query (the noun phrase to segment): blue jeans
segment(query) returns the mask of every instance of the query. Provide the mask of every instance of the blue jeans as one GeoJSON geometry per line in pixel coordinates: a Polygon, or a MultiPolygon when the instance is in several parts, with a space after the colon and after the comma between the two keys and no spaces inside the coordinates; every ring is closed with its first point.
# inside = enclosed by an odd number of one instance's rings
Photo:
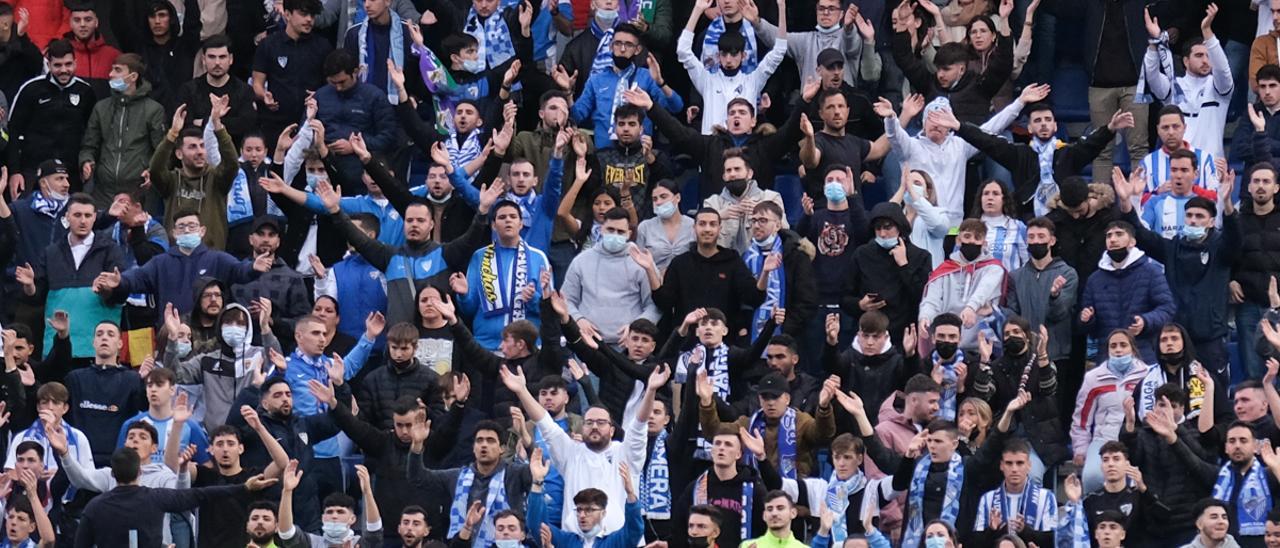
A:
{"type": "Polygon", "coordinates": [[[1246,302],[1236,306],[1236,327],[1238,335],[1238,344],[1241,366],[1248,379],[1259,379],[1265,374],[1265,367],[1257,354],[1258,326],[1262,318],[1263,308],[1253,303],[1246,302]]]}

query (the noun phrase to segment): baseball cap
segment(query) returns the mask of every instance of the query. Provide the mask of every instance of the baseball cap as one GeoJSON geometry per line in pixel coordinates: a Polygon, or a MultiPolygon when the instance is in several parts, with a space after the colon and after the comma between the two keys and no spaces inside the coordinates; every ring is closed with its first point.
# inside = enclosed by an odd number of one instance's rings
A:
{"type": "Polygon", "coordinates": [[[817,64],[819,66],[830,69],[836,63],[844,64],[845,58],[841,52],[833,48],[828,48],[821,51],[816,58],[817,64]]]}
{"type": "Polygon", "coordinates": [[[757,387],[757,394],[771,398],[775,398],[789,392],[789,384],[785,377],[780,373],[774,372],[766,375],[762,378],[757,387]]]}
{"type": "Polygon", "coordinates": [[[37,177],[41,178],[60,173],[61,174],[67,174],[69,173],[64,163],[60,160],[55,158],[43,161],[38,167],[37,173],[37,177]]]}

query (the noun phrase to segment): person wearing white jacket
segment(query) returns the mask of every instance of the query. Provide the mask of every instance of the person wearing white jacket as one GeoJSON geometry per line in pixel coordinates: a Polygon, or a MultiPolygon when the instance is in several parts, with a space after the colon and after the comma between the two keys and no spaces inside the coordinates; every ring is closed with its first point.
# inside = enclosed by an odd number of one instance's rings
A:
{"type": "Polygon", "coordinates": [[[708,68],[693,52],[694,29],[705,11],[711,7],[713,0],[698,0],[683,31],[677,41],[677,57],[689,74],[692,85],[703,97],[701,133],[709,136],[715,127],[724,125],[727,117],[727,107],[730,101],[737,98],[744,98],[753,105],[757,104],[765,84],[784,59],[787,51],[786,12],[785,0],[778,0],[779,22],[776,39],[772,48],[752,71],[744,65],[745,53],[745,40],[741,34],[729,32],[722,35],[717,43],[719,66],[708,68]]]}
{"type": "Polygon", "coordinates": [[[1130,398],[1135,388],[1145,376],[1149,366],[1141,360],[1134,337],[1125,330],[1117,329],[1107,336],[1105,344],[1108,359],[1087,372],[1078,394],[1070,432],[1075,465],[1084,467],[1081,474],[1085,493],[1092,492],[1100,488],[1103,482],[1100,449],[1105,442],[1117,440],[1125,419],[1125,400],[1130,398]]]}
{"type": "Polygon", "coordinates": [[[1176,78],[1168,37],[1161,31],[1159,21],[1150,16],[1149,12],[1145,14],[1145,24],[1150,37],[1149,46],[1143,58],[1143,76],[1153,98],[1167,105],[1177,105],[1187,117],[1186,140],[1195,148],[1209,153],[1214,157],[1224,157],[1223,141],[1224,129],[1234,89],[1233,75],[1221,43],[1214,33],[1211,26],[1220,8],[1211,2],[1201,23],[1202,40],[1189,42],[1183,60],[1186,74],[1176,78]]]}
{"type": "MultiPolygon", "coordinates": [[[[945,210],[952,226],[957,226],[964,215],[965,175],[967,161],[978,153],[977,149],[954,133],[961,125],[952,113],[949,99],[938,97],[925,106],[921,96],[915,94],[903,102],[903,123],[899,122],[897,115],[888,100],[882,98],[874,104],[875,113],[884,118],[885,130],[892,148],[899,150],[903,162],[931,174],[937,193],[937,205],[945,210]],[[901,125],[923,109],[926,118],[923,131],[912,138],[901,125]]],[[[1028,99],[1025,93],[980,126],[983,131],[993,134],[1003,133],[1020,114],[1028,99]]]]}

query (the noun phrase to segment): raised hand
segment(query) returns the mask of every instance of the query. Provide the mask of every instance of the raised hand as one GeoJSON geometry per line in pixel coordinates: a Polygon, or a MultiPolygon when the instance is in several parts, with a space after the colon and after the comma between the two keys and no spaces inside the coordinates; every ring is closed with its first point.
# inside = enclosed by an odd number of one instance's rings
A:
{"type": "Polygon", "coordinates": [[[766,457],[764,440],[761,433],[755,433],[743,427],[739,427],[739,437],[742,443],[743,448],[749,451],[759,460],[766,457]]]}
{"type": "Polygon", "coordinates": [[[1080,501],[1083,495],[1083,490],[1082,483],[1079,477],[1073,473],[1068,476],[1064,483],[1065,493],[1068,501],[1074,503],[1080,501]]]}
{"type": "Polygon", "coordinates": [[[541,448],[536,445],[529,459],[529,469],[532,480],[535,483],[541,482],[549,472],[550,468],[549,460],[545,459],[541,448]]]}
{"type": "Polygon", "coordinates": [[[1206,8],[1206,13],[1200,24],[1201,31],[1203,39],[1207,41],[1215,36],[1212,29],[1212,24],[1219,11],[1219,9],[1216,3],[1210,3],[1206,8]]]}
{"type": "Polygon", "coordinates": [[[1034,84],[1025,86],[1018,99],[1025,104],[1030,104],[1042,101],[1047,98],[1051,91],[1050,85],[1046,84],[1034,84]]]}
{"type": "Polygon", "coordinates": [[[557,64],[552,75],[555,82],[563,91],[571,91],[575,87],[578,76],[578,71],[576,70],[571,74],[567,73],[567,72],[562,65],[557,64]]]}
{"type": "Polygon", "coordinates": [[[263,425],[261,422],[259,415],[253,407],[246,405],[242,405],[239,410],[242,417],[248,426],[255,431],[259,431],[263,429],[263,425]]]}
{"type": "Polygon", "coordinates": [[[887,99],[883,97],[879,97],[877,101],[873,105],[873,109],[876,114],[882,118],[889,118],[897,115],[894,110],[891,102],[887,99]]]}
{"type": "Polygon", "coordinates": [[[1248,117],[1254,128],[1255,132],[1264,132],[1266,128],[1266,120],[1262,113],[1260,112],[1251,103],[1247,105],[1248,117]]]}
{"type": "Polygon", "coordinates": [[[1150,38],[1155,39],[1159,38],[1162,32],[1160,24],[1157,18],[1152,16],[1149,9],[1144,8],[1143,12],[1144,16],[1144,25],[1150,38]]]}
{"type": "Polygon", "coordinates": [[[68,313],[63,310],[56,310],[47,321],[48,326],[53,329],[59,337],[65,338],[69,332],[69,325],[70,321],[68,313]]]}
{"type": "Polygon", "coordinates": [[[1135,123],[1134,118],[1132,113],[1124,110],[1118,110],[1111,118],[1107,126],[1113,132],[1118,131],[1121,129],[1130,128],[1134,127],[1135,123]]]}
{"type": "Polygon", "coordinates": [[[297,488],[304,472],[299,468],[298,461],[295,459],[289,462],[284,471],[281,478],[281,487],[283,491],[292,493],[297,488]]]}
{"type": "Polygon", "coordinates": [[[653,107],[653,100],[647,92],[639,88],[625,90],[623,93],[624,100],[631,104],[647,111],[653,107]]]}

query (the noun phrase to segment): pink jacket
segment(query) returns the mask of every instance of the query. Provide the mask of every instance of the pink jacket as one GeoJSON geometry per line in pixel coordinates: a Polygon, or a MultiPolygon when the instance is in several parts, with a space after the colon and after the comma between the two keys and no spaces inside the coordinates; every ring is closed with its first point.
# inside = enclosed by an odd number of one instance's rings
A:
{"type": "Polygon", "coordinates": [[[1076,406],[1072,421],[1071,434],[1074,455],[1084,455],[1092,440],[1101,439],[1109,441],[1118,439],[1118,435],[1124,421],[1123,401],[1132,395],[1135,388],[1147,374],[1148,366],[1135,356],[1133,364],[1123,379],[1117,377],[1107,366],[1105,362],[1099,364],[1085,374],[1081,388],[1078,393],[1076,406]]]}
{"type": "MultiPolygon", "coordinates": [[[[908,418],[894,408],[894,400],[903,395],[900,391],[892,394],[883,402],[879,409],[878,422],[875,428],[876,434],[886,447],[899,454],[905,453],[913,438],[917,435],[918,431],[908,418]]],[[[894,531],[900,527],[903,519],[903,504],[905,494],[881,508],[880,513],[881,520],[880,529],[892,537],[894,531]]],[[[868,458],[864,465],[868,477],[873,479],[892,474],[895,470],[882,471],[868,458]]]]}

